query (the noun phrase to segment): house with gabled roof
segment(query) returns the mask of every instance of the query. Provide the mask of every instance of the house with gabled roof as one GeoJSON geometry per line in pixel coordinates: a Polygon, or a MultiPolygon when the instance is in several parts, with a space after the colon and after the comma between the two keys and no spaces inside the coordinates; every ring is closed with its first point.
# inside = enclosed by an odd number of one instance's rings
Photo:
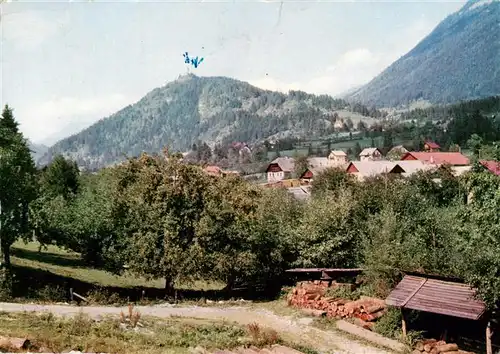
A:
{"type": "Polygon", "coordinates": [[[393,170],[397,163],[393,162],[384,160],[379,160],[377,161],[351,161],[347,167],[345,172],[352,174],[357,177],[357,179],[361,181],[367,178],[376,176],[385,173],[389,173],[393,170]]]}
{"type": "Polygon", "coordinates": [[[398,145],[393,147],[387,152],[386,157],[392,157],[392,159],[397,159],[399,160],[405,153],[410,152],[402,145],[398,145]]]}
{"type": "Polygon", "coordinates": [[[286,156],[284,157],[279,157],[272,161],[269,165],[266,170],[267,178],[268,183],[272,183],[291,178],[295,168],[295,159],[291,157],[286,156]]]}
{"type": "Polygon", "coordinates": [[[360,161],[375,161],[380,160],[384,157],[383,156],[382,152],[377,148],[364,148],[359,155],[360,161]]]}
{"type": "Polygon", "coordinates": [[[339,150],[340,151],[332,151],[328,157],[313,157],[308,159],[308,168],[302,174],[299,179],[304,182],[312,182],[313,178],[324,171],[329,168],[341,168],[345,169],[347,165],[347,156],[344,152],[339,150]]]}
{"type": "Polygon", "coordinates": [[[418,160],[424,163],[433,164],[437,165],[448,164],[452,166],[466,166],[471,164],[468,158],[459,152],[407,152],[401,159],[402,161],[409,160],[418,160]]]}
{"type": "Polygon", "coordinates": [[[437,165],[423,163],[422,161],[416,160],[405,160],[401,161],[394,161],[395,165],[388,173],[398,173],[405,177],[411,176],[415,173],[422,171],[429,171],[438,167],[437,165]]]}
{"type": "Polygon", "coordinates": [[[427,152],[439,152],[441,148],[438,144],[432,141],[428,140],[424,142],[424,150],[427,152]]]}
{"type": "Polygon", "coordinates": [[[344,151],[340,150],[332,150],[328,156],[328,159],[331,166],[339,166],[348,163],[348,159],[347,155],[344,151]]]}

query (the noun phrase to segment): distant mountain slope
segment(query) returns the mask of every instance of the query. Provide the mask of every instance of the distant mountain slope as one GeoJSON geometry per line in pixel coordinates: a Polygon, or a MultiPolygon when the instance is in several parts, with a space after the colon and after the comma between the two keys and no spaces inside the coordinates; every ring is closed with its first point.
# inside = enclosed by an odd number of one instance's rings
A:
{"type": "Polygon", "coordinates": [[[30,148],[32,157],[34,161],[36,161],[43,157],[47,152],[49,149],[50,148],[42,144],[35,144],[28,140],[29,148],[30,148]]]}
{"type": "Polygon", "coordinates": [[[212,145],[216,143],[226,144],[236,141],[251,143],[274,137],[294,136],[303,137],[312,135],[316,136],[332,132],[335,113],[344,118],[351,116],[354,123],[361,118],[368,123],[374,117],[380,117],[382,113],[358,104],[349,105],[346,101],[325,95],[317,96],[298,91],[292,91],[288,94],[263,90],[241,81],[223,77],[199,77],[192,75],[186,75],[162,87],[154,89],[139,101],[98,122],[81,132],[56,143],[38,163],[47,164],[55,154],[62,154],[75,160],[79,165],[94,169],[122,160],[124,154],[135,157],[142,152],[159,152],[167,143],[172,149],[185,151],[200,140],[212,145]]]}
{"type": "Polygon", "coordinates": [[[404,105],[415,100],[426,100],[432,103],[451,103],[463,100],[481,98],[500,94],[500,0],[471,0],[464,5],[461,10],[447,17],[425,38],[413,49],[360,89],[343,97],[347,99],[381,107],[404,105]]]}

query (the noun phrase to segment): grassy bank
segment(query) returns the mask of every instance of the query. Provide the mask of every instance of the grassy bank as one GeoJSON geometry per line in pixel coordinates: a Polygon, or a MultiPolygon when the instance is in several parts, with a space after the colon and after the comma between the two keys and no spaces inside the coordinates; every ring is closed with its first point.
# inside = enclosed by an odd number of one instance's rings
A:
{"type": "MultiPolygon", "coordinates": [[[[262,347],[278,343],[285,344],[274,330],[261,328],[257,325],[251,325],[243,327],[227,322],[186,318],[172,318],[165,320],[150,318],[140,318],[136,326],[131,325],[125,326],[123,320],[109,317],[99,321],[93,320],[87,316],[81,315],[71,318],[60,318],[48,313],[41,314],[27,313],[0,313],[0,331],[4,337],[16,337],[30,340],[30,352],[61,352],[75,350],[86,352],[131,353],[189,353],[189,348],[201,346],[207,349],[229,349],[242,346],[253,346],[262,347]]],[[[27,350],[17,350],[12,347],[0,347],[0,351],[5,350],[12,352],[22,352],[27,350]]],[[[308,353],[315,353],[309,349],[308,353]]]]}

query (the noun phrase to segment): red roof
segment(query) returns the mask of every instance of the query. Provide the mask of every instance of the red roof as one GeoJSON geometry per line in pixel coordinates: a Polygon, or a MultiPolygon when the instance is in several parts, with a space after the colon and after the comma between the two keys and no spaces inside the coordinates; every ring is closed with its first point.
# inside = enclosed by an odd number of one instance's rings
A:
{"type": "Polygon", "coordinates": [[[219,175],[221,173],[221,169],[217,166],[209,165],[204,168],[204,171],[208,173],[209,174],[215,175],[219,175]]]}
{"type": "Polygon", "coordinates": [[[438,165],[443,164],[449,164],[455,166],[460,166],[469,165],[469,159],[465,156],[458,152],[409,152],[404,154],[401,160],[419,160],[425,163],[436,164],[438,165]]]}
{"type": "Polygon", "coordinates": [[[432,141],[426,141],[425,144],[426,145],[430,148],[433,149],[440,149],[440,146],[436,143],[432,141]]]}
{"type": "Polygon", "coordinates": [[[481,160],[480,163],[487,169],[494,174],[498,176],[500,176],[500,163],[499,161],[487,160],[481,160]]]}

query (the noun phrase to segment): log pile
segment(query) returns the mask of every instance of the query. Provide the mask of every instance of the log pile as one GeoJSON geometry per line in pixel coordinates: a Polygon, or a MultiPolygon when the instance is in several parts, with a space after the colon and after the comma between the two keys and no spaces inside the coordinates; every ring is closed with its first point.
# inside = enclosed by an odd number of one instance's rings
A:
{"type": "Polygon", "coordinates": [[[417,342],[415,348],[411,354],[428,354],[426,353],[433,354],[475,354],[470,352],[459,350],[458,345],[454,343],[447,343],[444,341],[438,341],[434,339],[430,339],[426,340],[417,342]]]}
{"type": "Polygon", "coordinates": [[[348,318],[353,318],[356,324],[366,329],[372,329],[375,321],[384,315],[387,310],[384,300],[363,296],[359,299],[354,301],[326,296],[328,286],[327,282],[314,281],[316,282],[301,282],[290,292],[287,298],[288,305],[294,307],[299,308],[309,315],[320,317],[321,316],[343,319],[348,318]]]}

